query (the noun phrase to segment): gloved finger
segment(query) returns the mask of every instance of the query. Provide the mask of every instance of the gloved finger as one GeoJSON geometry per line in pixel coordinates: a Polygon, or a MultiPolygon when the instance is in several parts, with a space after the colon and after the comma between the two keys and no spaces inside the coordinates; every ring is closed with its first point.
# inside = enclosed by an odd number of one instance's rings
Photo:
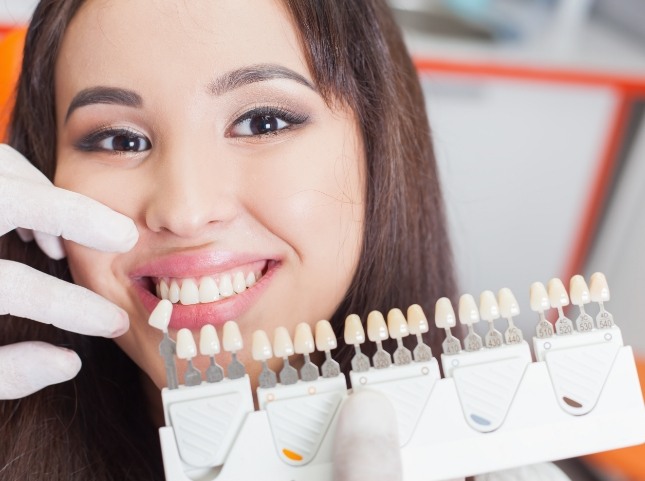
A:
{"type": "Polygon", "coordinates": [[[34,232],[29,229],[17,228],[16,231],[19,236],[23,242],[29,242],[33,240],[34,240],[34,232]]]}
{"type": "Polygon", "coordinates": [[[0,347],[0,400],[21,398],[33,393],[49,385],[60,383],[72,379],[79,371],[81,367],[81,360],[75,352],[38,341],[30,341],[0,347]]]}
{"type": "Polygon", "coordinates": [[[339,415],[333,450],[333,481],[402,481],[402,469],[398,436],[398,427],[394,410],[387,398],[382,394],[365,389],[351,395],[345,402],[339,415]]]}
{"type": "Polygon", "coordinates": [[[43,252],[50,258],[55,260],[59,260],[64,258],[66,254],[62,240],[60,237],[53,236],[39,231],[32,231],[35,241],[43,252]]]}
{"type": "Polygon", "coordinates": [[[129,320],[126,312],[92,291],[50,276],[23,264],[6,260],[0,260],[0,315],[7,314],[23,317],[54,325],[63,329],[83,334],[107,337],[117,337],[126,332],[129,326],[129,320]]]}
{"type": "Polygon", "coordinates": [[[20,153],[5,145],[0,145],[0,236],[18,227],[40,231],[56,236],[60,236],[89,247],[104,251],[124,252],[130,250],[138,239],[138,233],[133,221],[127,217],[94,200],[79,194],[55,187],[32,165],[20,153]]]}

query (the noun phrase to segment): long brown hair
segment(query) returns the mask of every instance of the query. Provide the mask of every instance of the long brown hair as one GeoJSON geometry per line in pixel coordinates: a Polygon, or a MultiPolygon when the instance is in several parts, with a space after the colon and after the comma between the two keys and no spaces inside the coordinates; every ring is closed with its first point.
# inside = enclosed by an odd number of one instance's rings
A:
{"type": "MultiPolygon", "coordinates": [[[[430,317],[437,297],[454,295],[453,272],[430,133],[418,79],[397,27],[384,0],[283,0],[299,33],[308,64],[318,88],[328,103],[341,100],[352,108],[360,122],[367,159],[367,192],[365,232],[359,266],[347,295],[332,318],[340,343],[336,357],[347,372],[352,351],[342,344],[343,321],[348,314],[357,313],[364,319],[368,312],[419,303],[430,317]]],[[[83,359],[83,368],[75,380],[45,389],[23,400],[0,402],[0,478],[10,480],[42,479],[59,480],[134,480],[163,479],[156,431],[149,419],[137,368],[111,341],[77,335],[29,321],[9,318],[0,320],[0,345],[27,339],[40,339],[74,349],[83,359]]],[[[52,180],[55,168],[56,126],[54,111],[54,67],[66,27],[84,0],[42,0],[35,11],[26,39],[23,64],[10,130],[10,143],[52,180]]],[[[33,243],[24,245],[13,232],[0,239],[0,256],[25,263],[71,282],[66,262],[48,260],[33,243]]],[[[440,335],[430,331],[427,340],[438,353],[440,335]]]]}

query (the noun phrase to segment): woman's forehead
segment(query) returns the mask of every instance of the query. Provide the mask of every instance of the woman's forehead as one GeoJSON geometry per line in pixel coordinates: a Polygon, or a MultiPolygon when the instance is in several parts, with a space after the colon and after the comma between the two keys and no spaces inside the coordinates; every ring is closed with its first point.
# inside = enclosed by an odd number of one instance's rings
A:
{"type": "MultiPolygon", "coordinates": [[[[187,86],[202,84],[229,71],[257,64],[279,64],[311,80],[295,28],[281,2],[274,0],[241,1],[237,0],[194,0],[186,1],[150,0],[90,0],[85,2],[73,19],[65,35],[56,70],[56,86],[62,83],[76,91],[94,85],[109,82],[131,87],[150,79],[187,86]]],[[[72,94],[63,90],[57,94],[72,94]]]]}

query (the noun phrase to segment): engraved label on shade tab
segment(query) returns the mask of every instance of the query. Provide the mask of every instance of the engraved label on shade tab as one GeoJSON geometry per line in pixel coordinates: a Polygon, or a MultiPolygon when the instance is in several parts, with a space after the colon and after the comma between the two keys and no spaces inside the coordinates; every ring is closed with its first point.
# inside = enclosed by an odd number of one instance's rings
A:
{"type": "Polygon", "coordinates": [[[482,338],[474,331],[473,325],[480,321],[479,311],[473,296],[469,294],[464,294],[460,297],[459,304],[459,319],[461,324],[467,326],[468,332],[464,340],[464,349],[471,352],[481,350],[483,346],[482,338]]]}
{"type": "Polygon", "coordinates": [[[379,311],[371,311],[368,315],[367,321],[368,339],[377,345],[377,350],[372,359],[373,366],[377,369],[381,369],[388,368],[392,363],[392,361],[389,353],[384,350],[382,346],[382,341],[388,339],[388,332],[384,317],[379,311]]]}
{"type": "Polygon", "coordinates": [[[515,326],[512,318],[520,314],[520,310],[517,301],[511,290],[507,288],[502,288],[498,293],[498,303],[500,307],[500,315],[508,320],[508,327],[504,334],[505,338],[507,344],[517,344],[523,342],[523,335],[521,330],[515,326]]]}
{"type": "Polygon", "coordinates": [[[558,318],[555,324],[555,330],[558,335],[568,335],[573,333],[574,329],[572,321],[564,315],[563,306],[569,305],[569,297],[561,280],[557,278],[553,278],[548,282],[547,287],[551,307],[558,309],[558,318]]]}
{"type": "Polygon", "coordinates": [[[223,331],[223,346],[225,351],[231,353],[231,361],[227,367],[227,374],[229,379],[238,379],[244,377],[246,373],[246,371],[242,363],[237,359],[237,354],[243,347],[242,337],[237,323],[233,321],[228,321],[224,324],[223,331]]]}
{"type": "Polygon", "coordinates": [[[277,384],[277,377],[275,372],[270,369],[267,364],[267,361],[273,357],[273,354],[270,341],[267,334],[264,330],[257,330],[253,333],[252,344],[252,355],[253,359],[262,363],[262,369],[258,377],[258,383],[260,388],[274,388],[277,384]]]}
{"type": "Polygon", "coordinates": [[[318,367],[310,360],[310,354],[315,351],[315,346],[312,332],[310,327],[307,323],[301,322],[296,327],[294,338],[294,349],[297,354],[303,355],[304,359],[304,363],[300,370],[300,379],[307,382],[318,380],[319,375],[318,367]]]}
{"type": "Polygon", "coordinates": [[[481,319],[487,321],[489,325],[489,329],[485,335],[484,341],[487,348],[496,348],[503,345],[503,338],[501,333],[494,327],[494,320],[500,317],[499,307],[497,301],[493,292],[489,290],[485,290],[480,295],[480,315],[481,319]]]}
{"type": "Polygon", "coordinates": [[[321,367],[321,373],[324,378],[329,378],[338,376],[340,373],[340,368],[338,363],[331,356],[330,350],[337,348],[337,340],[330,323],[326,320],[321,320],[317,322],[315,329],[315,340],[318,351],[324,352],[326,358],[321,367]]]}
{"type": "Polygon", "coordinates": [[[164,361],[164,365],[166,374],[167,387],[172,390],[177,389],[179,385],[175,362],[176,348],[176,342],[170,338],[168,332],[168,325],[171,318],[173,306],[169,300],[165,299],[159,302],[150,315],[148,323],[153,327],[162,331],[163,337],[159,345],[159,351],[164,361]]]}
{"type": "Polygon", "coordinates": [[[438,299],[435,306],[435,324],[438,328],[445,329],[446,337],[442,344],[443,353],[447,355],[451,355],[459,353],[461,350],[461,345],[458,339],[453,336],[450,329],[456,325],[456,317],[450,299],[443,297],[438,299]]]}
{"type": "Polygon", "coordinates": [[[186,328],[182,328],[177,333],[177,357],[181,359],[187,360],[188,365],[184,375],[185,385],[188,386],[197,386],[201,384],[202,380],[200,371],[193,366],[192,360],[197,354],[197,347],[191,331],[186,328]]]}
{"type": "Polygon", "coordinates": [[[355,354],[351,361],[352,370],[355,372],[364,372],[369,370],[370,366],[369,358],[361,352],[360,345],[365,342],[365,332],[360,317],[355,314],[351,314],[345,319],[344,334],[344,341],[348,346],[353,345],[355,349],[355,354]]]}
{"type": "Polygon", "coordinates": [[[530,304],[531,310],[538,313],[539,319],[536,329],[536,334],[538,338],[547,338],[553,336],[554,332],[552,324],[546,319],[544,312],[551,307],[547,291],[544,285],[540,282],[534,282],[530,288],[530,304]]]}
{"type": "Polygon", "coordinates": [[[584,304],[587,304],[591,302],[590,292],[585,280],[581,275],[574,275],[570,280],[570,287],[569,291],[570,299],[572,304],[578,306],[580,313],[575,322],[577,331],[580,332],[587,332],[594,329],[593,319],[585,310],[584,304]]]}
{"type": "Polygon", "coordinates": [[[596,317],[596,324],[598,328],[603,329],[614,327],[614,322],[612,314],[605,310],[604,303],[610,300],[610,294],[607,282],[604,274],[597,272],[590,277],[590,288],[591,300],[599,304],[600,310],[596,317]]]}
{"type": "Polygon", "coordinates": [[[389,311],[387,317],[388,332],[391,338],[397,340],[397,348],[392,356],[395,365],[404,365],[412,363],[412,353],[403,344],[402,338],[409,335],[409,329],[405,318],[400,309],[394,308],[389,311]]]}
{"type": "Polygon", "coordinates": [[[283,362],[283,366],[279,374],[280,384],[287,385],[295,384],[298,380],[298,374],[297,369],[290,365],[288,357],[295,353],[293,343],[288,331],[285,327],[277,327],[274,332],[274,337],[273,350],[276,357],[282,358],[283,362]]]}
{"type": "Polygon", "coordinates": [[[200,354],[210,357],[210,364],[205,373],[206,381],[209,383],[214,383],[223,380],[224,376],[223,368],[216,363],[215,359],[215,355],[220,353],[220,345],[218,336],[214,326],[207,324],[201,328],[200,335],[200,354]]]}
{"type": "Polygon", "coordinates": [[[430,347],[423,342],[422,334],[429,331],[429,324],[421,306],[415,304],[410,306],[407,311],[407,320],[409,332],[416,336],[417,344],[413,352],[414,360],[417,362],[424,362],[432,360],[432,352],[430,347]]]}

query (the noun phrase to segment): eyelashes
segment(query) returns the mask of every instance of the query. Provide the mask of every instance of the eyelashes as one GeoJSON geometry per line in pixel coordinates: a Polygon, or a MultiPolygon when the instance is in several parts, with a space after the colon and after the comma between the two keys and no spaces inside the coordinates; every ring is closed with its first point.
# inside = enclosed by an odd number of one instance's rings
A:
{"type": "MultiPolygon", "coordinates": [[[[258,141],[268,140],[294,129],[306,123],[309,119],[309,115],[281,107],[273,106],[260,106],[247,111],[235,119],[225,132],[226,138],[237,138],[258,141]]],[[[144,134],[130,127],[121,127],[105,126],[94,131],[85,136],[75,143],[75,148],[80,151],[87,152],[102,152],[114,154],[138,154],[150,150],[153,142],[144,134]]]]}

